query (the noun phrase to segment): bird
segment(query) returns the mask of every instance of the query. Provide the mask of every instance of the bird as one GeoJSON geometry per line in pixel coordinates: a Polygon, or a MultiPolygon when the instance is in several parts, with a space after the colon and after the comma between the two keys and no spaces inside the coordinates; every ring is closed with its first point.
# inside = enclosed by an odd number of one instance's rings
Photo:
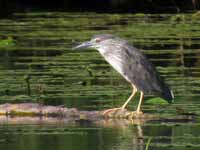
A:
{"type": "Polygon", "coordinates": [[[137,92],[140,92],[140,96],[139,101],[137,108],[134,112],[137,116],[144,113],[141,111],[141,105],[145,94],[152,94],[162,98],[166,100],[171,104],[174,100],[174,96],[173,92],[161,77],[155,67],[141,51],[141,50],[137,48],[132,45],[127,41],[119,37],[112,34],[99,34],[92,37],[91,40],[82,43],[72,48],[73,50],[80,49],[96,49],[113,68],[131,84],[132,88],[132,93],[129,97],[121,107],[108,109],[103,112],[104,115],[114,112],[118,110],[122,110],[126,109],[127,104],[133,99],[137,92]]]}

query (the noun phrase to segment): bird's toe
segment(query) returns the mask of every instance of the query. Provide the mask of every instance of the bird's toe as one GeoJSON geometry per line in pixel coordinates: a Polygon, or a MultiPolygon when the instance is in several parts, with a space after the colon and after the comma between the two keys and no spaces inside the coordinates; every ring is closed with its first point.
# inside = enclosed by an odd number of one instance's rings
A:
{"type": "Polygon", "coordinates": [[[143,116],[143,112],[142,111],[138,112],[139,111],[135,111],[131,112],[131,114],[129,116],[129,118],[141,118],[139,117],[143,116]]]}
{"type": "Polygon", "coordinates": [[[126,111],[125,109],[119,108],[114,108],[110,109],[103,111],[103,116],[111,118],[120,118],[118,117],[122,118],[124,115],[126,111]]]}

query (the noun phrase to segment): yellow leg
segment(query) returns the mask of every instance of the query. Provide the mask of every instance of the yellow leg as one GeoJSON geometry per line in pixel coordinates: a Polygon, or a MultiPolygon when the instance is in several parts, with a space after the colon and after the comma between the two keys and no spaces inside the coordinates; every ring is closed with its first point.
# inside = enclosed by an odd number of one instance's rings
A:
{"type": "Polygon", "coordinates": [[[141,111],[140,113],[140,108],[143,100],[144,94],[141,90],[140,94],[140,98],[138,106],[136,112],[138,114],[142,113],[141,111]]]}
{"type": "Polygon", "coordinates": [[[123,105],[121,108],[122,109],[124,109],[130,101],[134,96],[136,94],[137,90],[137,88],[132,84],[133,89],[132,93],[125,103],[123,105]]]}
{"type": "Polygon", "coordinates": [[[132,112],[130,116],[131,119],[139,116],[143,114],[143,113],[144,112],[140,111],[141,105],[143,100],[144,94],[141,90],[140,93],[140,98],[136,111],[132,112]]]}
{"type": "Polygon", "coordinates": [[[133,98],[137,91],[137,89],[132,83],[133,90],[131,95],[130,96],[122,106],[123,107],[109,109],[104,111],[103,114],[104,115],[109,114],[107,113],[111,112],[118,110],[122,110],[125,109],[125,108],[132,98],[133,98]]]}

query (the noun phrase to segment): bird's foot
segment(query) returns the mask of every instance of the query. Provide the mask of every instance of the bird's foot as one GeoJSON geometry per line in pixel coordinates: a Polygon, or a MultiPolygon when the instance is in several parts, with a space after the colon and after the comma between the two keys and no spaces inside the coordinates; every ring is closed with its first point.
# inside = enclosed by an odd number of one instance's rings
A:
{"type": "Polygon", "coordinates": [[[131,114],[129,116],[129,118],[140,118],[143,114],[143,112],[141,111],[135,111],[131,112],[131,114]]]}
{"type": "Polygon", "coordinates": [[[103,113],[103,116],[111,118],[124,118],[127,114],[127,110],[121,107],[117,108],[108,109],[104,111],[103,111],[102,115],[103,113]]]}
{"type": "Polygon", "coordinates": [[[117,108],[108,109],[104,111],[103,110],[103,115],[106,115],[110,113],[115,112],[122,109],[121,107],[117,108]]]}
{"type": "Polygon", "coordinates": [[[128,118],[132,119],[135,118],[139,118],[143,117],[143,112],[139,111],[136,111],[138,110],[132,112],[128,111],[122,107],[118,107],[120,108],[116,108],[108,109],[102,112],[102,113],[104,117],[113,118],[128,118]]]}

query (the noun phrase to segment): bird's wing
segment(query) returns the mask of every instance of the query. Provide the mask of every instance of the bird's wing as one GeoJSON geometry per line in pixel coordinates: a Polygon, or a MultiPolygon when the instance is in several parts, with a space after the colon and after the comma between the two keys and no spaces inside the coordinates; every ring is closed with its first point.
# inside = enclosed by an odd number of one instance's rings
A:
{"type": "Polygon", "coordinates": [[[167,87],[164,83],[163,81],[158,74],[152,63],[149,61],[148,60],[145,55],[142,54],[139,50],[134,47],[131,46],[127,44],[123,46],[126,53],[123,59],[127,61],[126,65],[125,63],[124,66],[124,72],[131,82],[133,82],[138,89],[144,91],[142,92],[151,93],[162,93],[164,88],[167,87]]]}

